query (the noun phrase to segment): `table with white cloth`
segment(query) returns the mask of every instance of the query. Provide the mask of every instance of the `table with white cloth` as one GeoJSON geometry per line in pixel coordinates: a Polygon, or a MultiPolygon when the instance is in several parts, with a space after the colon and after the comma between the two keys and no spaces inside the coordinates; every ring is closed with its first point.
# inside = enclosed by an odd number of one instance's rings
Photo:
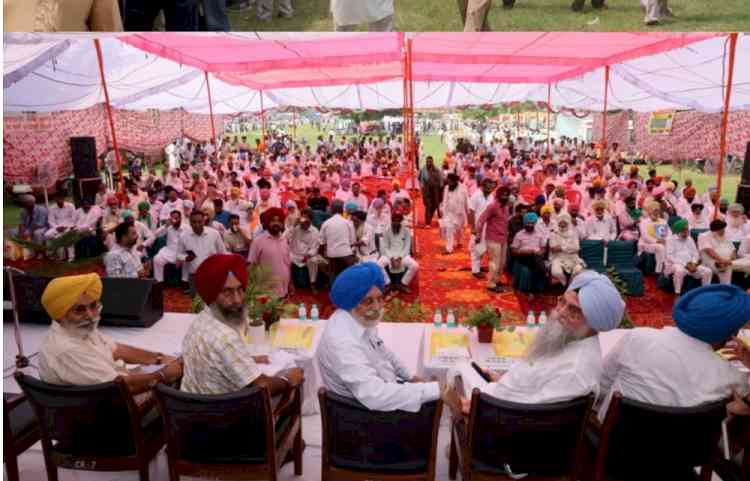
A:
{"type": "MultiPolygon", "coordinates": [[[[293,480],[316,481],[320,480],[322,439],[321,419],[318,412],[317,392],[322,382],[315,356],[320,338],[327,321],[323,320],[314,323],[308,322],[304,324],[317,326],[311,350],[297,354],[297,364],[305,370],[305,402],[302,428],[307,447],[304,453],[304,475],[295,478],[291,463],[282,467],[279,480],[293,480]]],[[[378,332],[385,345],[391,349],[412,373],[425,377],[444,376],[449,366],[436,364],[429,354],[432,325],[421,323],[381,323],[378,327],[378,332]]],[[[168,313],[151,328],[101,327],[102,332],[121,342],[146,349],[172,354],[181,351],[182,339],[195,316],[190,314],[168,313]]],[[[46,479],[41,443],[37,443],[18,458],[22,481],[36,481],[46,479]]],[[[4,323],[4,391],[9,392],[21,392],[12,376],[17,352],[13,324],[4,323]]],[[[137,472],[94,472],[59,469],[60,479],[64,481],[134,481],[138,479],[137,472]]],[[[21,329],[24,351],[31,359],[32,367],[39,361],[35,356],[49,327],[43,325],[23,324],[21,329]]],[[[436,480],[443,481],[448,480],[448,461],[445,455],[450,438],[449,424],[443,421],[439,432],[436,472],[436,480]]],[[[475,360],[481,365],[486,365],[492,356],[492,346],[479,343],[475,332],[464,330],[469,337],[470,351],[475,360]]],[[[161,450],[150,466],[151,480],[164,481],[169,479],[165,450],[161,450]]],[[[624,331],[600,336],[603,354],[608,353],[624,331]]],[[[299,321],[282,319],[281,325],[295,325],[299,321]]],[[[39,376],[33,367],[25,371],[32,375],[39,376]]],[[[458,331],[466,328],[452,328],[458,331]]]]}
{"type": "MultiPolygon", "coordinates": [[[[524,350],[520,347],[527,347],[533,339],[534,331],[541,328],[537,326],[516,326],[493,332],[493,343],[483,343],[479,342],[477,331],[463,326],[449,327],[444,326],[437,328],[430,324],[425,324],[420,361],[421,371],[428,379],[433,377],[443,380],[449,369],[468,360],[472,360],[482,367],[497,371],[506,371],[522,358],[524,350]],[[512,355],[503,355],[497,351],[495,342],[504,339],[517,336],[519,340],[510,350],[512,355]],[[442,342],[435,342],[433,336],[435,332],[442,342]]],[[[626,329],[618,329],[598,334],[603,359],[627,331],[626,329]]]]}

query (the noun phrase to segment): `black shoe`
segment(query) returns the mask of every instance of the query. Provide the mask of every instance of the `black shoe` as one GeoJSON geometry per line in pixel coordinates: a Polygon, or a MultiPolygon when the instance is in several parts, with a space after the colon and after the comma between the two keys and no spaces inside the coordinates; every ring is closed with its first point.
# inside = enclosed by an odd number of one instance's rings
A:
{"type": "Polygon", "coordinates": [[[571,10],[578,12],[583,11],[585,4],[585,0],[574,0],[571,6],[571,10]]]}
{"type": "Polygon", "coordinates": [[[486,267],[481,267],[480,270],[481,272],[486,273],[488,272],[488,268],[486,267]]]}
{"type": "Polygon", "coordinates": [[[505,292],[505,288],[499,285],[494,286],[496,287],[489,288],[488,286],[487,290],[494,293],[498,294],[504,292],[505,292]]]}
{"type": "Polygon", "coordinates": [[[484,279],[487,277],[481,272],[477,273],[473,273],[472,275],[477,279],[484,279]]]}

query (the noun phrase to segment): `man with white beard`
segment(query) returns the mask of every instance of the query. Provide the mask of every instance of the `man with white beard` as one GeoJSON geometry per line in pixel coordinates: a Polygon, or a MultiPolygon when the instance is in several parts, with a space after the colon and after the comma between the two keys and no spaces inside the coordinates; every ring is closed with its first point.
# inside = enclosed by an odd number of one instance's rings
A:
{"type": "Polygon", "coordinates": [[[750,223],[745,213],[744,205],[738,203],[734,203],[728,206],[728,214],[726,217],[727,226],[725,232],[726,238],[732,242],[741,242],[746,235],[750,234],[750,223]]]}
{"type": "MultiPolygon", "coordinates": [[[[616,329],[624,314],[625,304],[619,292],[606,275],[589,270],[581,272],[573,278],[567,291],[559,299],[555,310],[550,314],[548,322],[537,333],[525,357],[503,374],[487,371],[493,382],[475,386],[482,391],[503,400],[527,404],[563,402],[592,393],[598,395],[600,378],[602,371],[602,358],[598,333],[616,329]]],[[[444,393],[444,400],[457,412],[469,413],[470,400],[452,390],[444,393]]],[[[450,380],[466,370],[460,367],[448,374],[450,380]]]]}
{"type": "Polygon", "coordinates": [[[348,268],[337,277],[331,289],[330,296],[337,309],[330,318],[321,339],[318,351],[319,362],[323,384],[334,393],[356,399],[370,410],[385,411],[401,410],[418,413],[423,403],[435,400],[440,396],[438,382],[424,382],[419,378],[410,374],[401,361],[384,344],[377,333],[377,326],[383,317],[385,281],[382,269],[374,262],[365,262],[348,268]]]}

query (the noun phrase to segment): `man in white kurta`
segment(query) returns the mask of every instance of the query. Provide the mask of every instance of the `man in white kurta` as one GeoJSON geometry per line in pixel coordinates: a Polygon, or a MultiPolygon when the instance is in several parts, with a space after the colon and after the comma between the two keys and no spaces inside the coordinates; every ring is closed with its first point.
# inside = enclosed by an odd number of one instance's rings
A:
{"type": "MultiPolygon", "coordinates": [[[[63,235],[67,232],[75,228],[77,217],[76,207],[71,203],[65,201],[65,193],[61,191],[55,195],[55,203],[50,206],[48,212],[48,220],[49,228],[45,233],[45,237],[48,241],[59,237],[63,235]]],[[[57,254],[59,258],[63,257],[63,249],[67,252],[69,262],[73,262],[75,255],[75,249],[73,244],[65,248],[59,248],[57,254]]]]}
{"type": "Polygon", "coordinates": [[[447,175],[447,184],[444,188],[443,199],[440,209],[442,213],[442,217],[440,222],[445,230],[446,241],[445,252],[449,254],[453,252],[456,240],[459,248],[462,246],[462,240],[467,219],[468,203],[468,196],[463,185],[459,183],[458,175],[452,174],[447,175]]]}
{"type": "MultiPolygon", "coordinates": [[[[484,232],[478,232],[477,227],[479,223],[479,218],[485,210],[492,202],[494,198],[492,194],[495,187],[494,181],[489,178],[482,179],[481,189],[477,190],[470,198],[468,208],[468,220],[471,230],[470,247],[471,265],[472,275],[478,278],[482,278],[481,266],[482,258],[487,252],[487,247],[484,232]],[[482,242],[476,242],[478,237],[482,242]]],[[[485,226],[483,230],[487,230],[485,226]]]]}
{"type": "Polygon", "coordinates": [[[666,239],[668,236],[668,226],[665,219],[661,215],[661,207],[653,201],[647,206],[648,216],[640,221],[640,236],[638,244],[638,253],[645,252],[654,254],[656,263],[655,269],[656,273],[662,273],[666,249],[666,239]]]}
{"type": "Polygon", "coordinates": [[[321,245],[320,234],[317,228],[311,225],[311,211],[308,209],[304,209],[299,219],[299,223],[287,233],[289,240],[291,261],[296,266],[301,268],[307,266],[309,276],[310,284],[314,287],[317,280],[319,265],[327,263],[323,257],[318,253],[321,245]]]}
{"type": "MultiPolygon", "coordinates": [[[[157,238],[166,235],[166,245],[160,249],[154,258],[153,262],[154,270],[154,279],[159,282],[164,282],[164,269],[167,264],[176,264],[185,260],[184,257],[178,259],[178,251],[180,238],[189,228],[186,224],[182,222],[182,213],[176,210],[171,213],[169,224],[162,226],[154,232],[154,237],[157,238]]],[[[186,282],[188,278],[188,271],[180,266],[182,277],[182,281],[186,282]]]]}
{"type": "MultiPolygon", "coordinates": [[[[226,248],[222,238],[218,231],[210,227],[205,227],[205,214],[199,211],[194,211],[190,217],[190,229],[182,233],[179,238],[177,255],[178,259],[184,258],[186,265],[183,265],[183,274],[186,269],[188,271],[188,281],[196,271],[202,262],[210,256],[216,254],[222,254],[226,253],[226,248]]],[[[191,293],[193,289],[191,285],[191,293]]]]}
{"type": "MultiPolygon", "coordinates": [[[[472,384],[484,392],[503,400],[527,404],[551,403],[567,401],[592,393],[598,395],[602,364],[602,359],[598,333],[612,330],[618,326],[624,314],[625,303],[616,288],[607,276],[591,271],[584,271],[573,278],[567,291],[560,299],[548,322],[536,334],[526,355],[502,375],[488,372],[494,382],[488,383],[481,381],[464,383],[465,391],[460,400],[447,394],[445,401],[456,411],[467,413],[469,405],[467,384],[472,384]]],[[[468,378],[463,367],[449,372],[449,383],[457,375],[468,378]]]]}
{"type": "Polygon", "coordinates": [[[664,273],[673,277],[673,282],[675,294],[680,295],[682,291],[682,288],[685,276],[689,275],[694,278],[701,280],[703,286],[710,284],[713,274],[712,269],[699,264],[701,258],[695,243],[689,234],[688,223],[686,220],[682,219],[673,224],[672,229],[674,234],[667,238],[664,273]]]}
{"type": "Polygon", "coordinates": [[[380,267],[376,263],[367,262],[350,267],[340,274],[331,288],[331,298],[337,309],[329,319],[318,348],[318,359],[323,383],[328,390],[340,395],[354,398],[370,410],[381,411],[401,410],[418,413],[423,403],[436,400],[440,396],[438,382],[425,382],[410,373],[401,360],[386,346],[378,335],[377,326],[383,316],[385,280],[380,267]]]}
{"type": "Polygon", "coordinates": [[[744,273],[750,275],[750,233],[748,233],[742,240],[737,251],[737,258],[733,261],[732,266],[733,270],[744,273]]]}
{"type": "Polygon", "coordinates": [[[666,327],[661,329],[637,328],[628,331],[604,360],[601,391],[605,399],[599,411],[600,419],[603,419],[613,392],[618,392],[625,398],[656,405],[674,407],[693,407],[731,397],[734,391],[743,396],[748,394],[748,375],[734,367],[714,352],[734,336],[750,318],[750,297],[736,286],[715,284],[692,290],[680,298],[673,308],[673,318],[677,327],[666,327]]]}
{"type": "Polygon", "coordinates": [[[735,248],[732,242],[727,239],[725,233],[726,223],[720,219],[716,219],[710,223],[710,230],[699,235],[698,240],[698,248],[701,254],[701,263],[711,269],[714,274],[718,276],[720,283],[726,284],[730,284],[733,270],[732,263],[736,256],[735,248]]]}
{"type": "Polygon", "coordinates": [[[552,279],[560,284],[565,285],[567,284],[566,274],[570,275],[574,275],[583,270],[585,266],[584,262],[579,255],[580,249],[580,244],[577,233],[571,226],[571,217],[566,213],[558,215],[557,222],[557,230],[552,232],[549,240],[551,271],[552,279]]]}
{"type": "Polygon", "coordinates": [[[348,0],[331,0],[331,11],[333,16],[334,26],[336,31],[354,31],[358,25],[367,24],[369,31],[394,31],[394,0],[360,0],[356,1],[348,0]]]}
{"type": "Polygon", "coordinates": [[[725,220],[727,223],[725,234],[730,241],[735,242],[741,242],[746,235],[750,233],[750,222],[745,214],[744,205],[737,203],[729,205],[725,220]]]}
{"type": "Polygon", "coordinates": [[[390,228],[384,234],[380,243],[380,256],[378,263],[382,268],[385,281],[388,286],[391,282],[386,268],[387,266],[392,274],[397,274],[406,271],[397,288],[407,293],[409,292],[409,285],[419,269],[419,264],[411,256],[411,236],[408,229],[402,227],[403,217],[401,214],[393,214],[390,228]]]}
{"type": "Polygon", "coordinates": [[[88,200],[84,199],[81,204],[81,208],[77,209],[75,229],[81,236],[90,236],[95,234],[97,226],[103,215],[101,208],[99,206],[93,205],[88,200]]]}
{"type": "Polygon", "coordinates": [[[591,240],[602,240],[606,246],[609,241],[615,240],[617,233],[615,222],[611,215],[606,212],[606,203],[603,201],[597,201],[592,204],[594,215],[590,216],[585,222],[586,230],[586,239],[591,240]]]}

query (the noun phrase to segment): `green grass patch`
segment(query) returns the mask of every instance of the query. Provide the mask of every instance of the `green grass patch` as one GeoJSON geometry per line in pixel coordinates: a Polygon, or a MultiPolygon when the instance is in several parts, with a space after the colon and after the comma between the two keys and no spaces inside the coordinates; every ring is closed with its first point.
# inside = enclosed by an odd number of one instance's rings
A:
{"type": "MultiPolygon", "coordinates": [[[[707,2],[703,0],[691,0],[671,1],[670,5],[676,16],[655,27],[646,27],[643,21],[644,15],[637,0],[607,0],[607,8],[600,10],[592,9],[589,1],[583,12],[571,12],[571,0],[518,0],[513,10],[502,9],[502,0],[494,0],[489,20],[493,31],[722,31],[744,31],[750,23],[750,10],[746,0],[724,0],[720,2],[707,2]]],[[[274,17],[271,22],[262,22],[257,19],[254,9],[243,12],[231,12],[230,17],[233,31],[333,31],[332,17],[329,10],[330,0],[294,0],[295,15],[290,19],[274,17]]],[[[456,2],[452,0],[395,0],[396,31],[420,32],[425,31],[463,31],[456,2]]]]}

